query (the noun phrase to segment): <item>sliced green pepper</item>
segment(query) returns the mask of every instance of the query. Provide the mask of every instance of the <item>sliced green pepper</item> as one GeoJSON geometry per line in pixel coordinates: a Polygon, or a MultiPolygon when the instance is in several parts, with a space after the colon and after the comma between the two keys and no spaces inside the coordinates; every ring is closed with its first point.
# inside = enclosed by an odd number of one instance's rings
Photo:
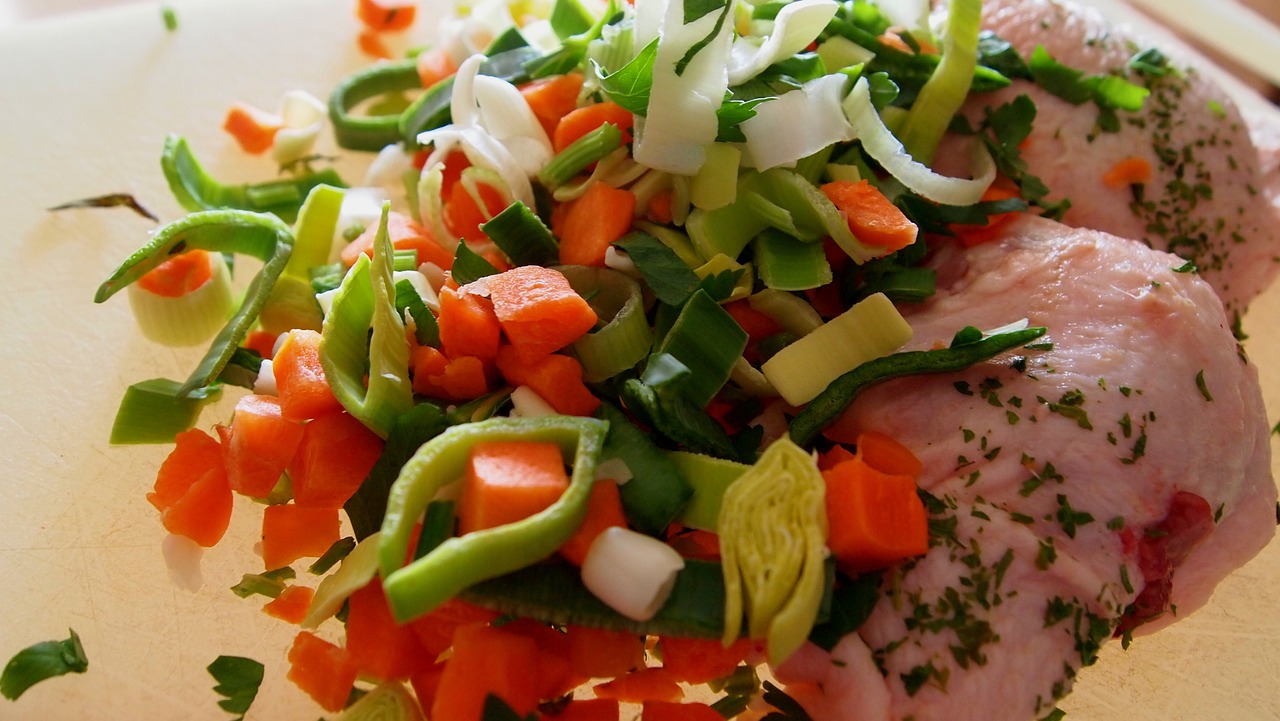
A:
{"type": "Polygon", "coordinates": [[[530,419],[498,418],[452,427],[422,446],[406,464],[391,489],[379,544],[380,568],[385,591],[394,616],[403,623],[428,612],[473,584],[529,566],[551,555],[573,534],[585,515],[599,457],[608,427],[607,422],[583,417],[549,416],[530,419]],[[411,533],[438,491],[462,478],[471,448],[480,441],[529,441],[557,443],[566,458],[573,458],[570,485],[556,502],[541,512],[517,522],[449,538],[425,556],[405,565],[409,556],[411,533]]]}
{"type": "Polygon", "coordinates": [[[99,286],[94,299],[97,304],[103,302],[172,256],[193,248],[225,253],[243,253],[264,261],[263,268],[253,277],[240,306],[215,339],[196,369],[176,393],[177,398],[183,398],[211,383],[232,356],[257,318],[290,257],[294,245],[291,228],[275,215],[238,210],[212,210],[192,213],[161,228],[147,245],[135,252],[99,286]]]}

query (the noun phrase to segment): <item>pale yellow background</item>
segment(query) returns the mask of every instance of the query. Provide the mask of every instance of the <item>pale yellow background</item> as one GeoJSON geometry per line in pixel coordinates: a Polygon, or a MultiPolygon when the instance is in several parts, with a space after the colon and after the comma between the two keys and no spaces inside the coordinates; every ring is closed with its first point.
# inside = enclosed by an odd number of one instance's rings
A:
{"type": "MultiPolygon", "coordinates": [[[[64,637],[69,626],[80,632],[90,661],[89,673],[40,684],[16,703],[0,700],[0,719],[223,719],[204,667],[219,654],[247,655],[267,664],[267,681],[249,719],[316,719],[319,711],[284,679],[285,653],[292,630],[258,612],[259,600],[240,600],[225,589],[261,564],[246,545],[256,534],[256,513],[238,512],[225,545],[205,556],[203,590],[193,594],[172,586],[159,548],[164,532],[144,499],[165,447],[109,447],[105,441],[121,390],[130,383],[157,375],[183,379],[200,354],[157,349],[136,334],[123,296],[98,307],[91,300],[96,284],[145,239],[153,224],[122,209],[49,213],[43,209],[67,200],[128,191],[167,221],[179,216],[159,171],[158,158],[165,133],[182,132],[216,176],[228,180],[262,179],[275,172],[268,160],[243,158],[218,126],[229,101],[239,99],[271,109],[284,91],[301,88],[324,99],[335,81],[366,62],[354,45],[357,31],[349,0],[184,0],[178,3],[180,29],[166,33],[157,2],[140,2],[110,10],[0,29],[0,412],[0,658],[33,642],[64,637]]],[[[1101,721],[1280,720],[1280,550],[1274,546],[1226,582],[1209,609],[1126,652],[1110,647],[1098,667],[1086,671],[1067,706],[1071,718],[1101,721]]],[[[1262,368],[1272,420],[1280,419],[1280,289],[1259,301],[1247,323],[1250,353],[1262,368]]],[[[359,157],[339,162],[351,181],[359,181],[359,157]]]]}

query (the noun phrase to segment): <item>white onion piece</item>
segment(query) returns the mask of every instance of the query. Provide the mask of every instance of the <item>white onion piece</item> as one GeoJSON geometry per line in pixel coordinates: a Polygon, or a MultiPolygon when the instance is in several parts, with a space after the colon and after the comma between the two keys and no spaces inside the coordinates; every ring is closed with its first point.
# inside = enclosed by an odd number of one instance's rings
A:
{"type": "Polygon", "coordinates": [[[518,386],[511,392],[510,399],[514,407],[509,415],[514,418],[535,418],[556,415],[557,411],[532,389],[527,386],[518,386]]]}
{"type": "Polygon", "coordinates": [[[838,74],[822,76],[806,83],[799,88],[755,107],[756,115],[741,123],[741,130],[746,138],[747,160],[760,171],[775,167],[793,167],[797,161],[833,144],[853,139],[854,131],[841,106],[845,76],[838,74]],[[803,118],[805,122],[797,122],[797,118],[803,118]]]}
{"type": "Polygon", "coordinates": [[[652,618],[666,601],[675,582],[676,575],[684,566],[684,561],[674,549],[658,539],[624,528],[615,526],[608,528],[598,536],[589,549],[581,569],[581,576],[585,586],[600,600],[623,615],[637,621],[646,621],[652,618]]]}
{"type": "Polygon", "coordinates": [[[285,165],[299,160],[310,154],[327,118],[326,104],[305,91],[296,90],[285,93],[281,101],[279,114],[283,120],[285,126],[276,133],[272,149],[273,157],[278,164],[285,165]]]}
{"type": "Polygon", "coordinates": [[[728,72],[729,85],[734,86],[753,78],[770,65],[804,50],[825,28],[838,9],[838,4],[832,0],[796,0],[782,7],[775,18],[772,32],[760,42],[750,37],[739,37],[733,43],[730,53],[728,72]]]}
{"type": "Polygon", "coordinates": [[[902,144],[883,123],[871,102],[867,79],[860,78],[844,102],[843,107],[855,134],[869,155],[906,187],[921,196],[944,205],[962,206],[977,203],[994,180],[996,171],[994,162],[984,148],[979,149],[980,153],[975,160],[975,177],[971,180],[944,176],[936,173],[927,166],[914,160],[905,150],[902,144]]]}
{"type": "Polygon", "coordinates": [[[629,467],[623,459],[618,457],[612,457],[604,460],[597,464],[595,478],[598,480],[611,480],[619,485],[623,485],[633,478],[633,473],[629,467]]]}
{"type": "Polygon", "coordinates": [[[252,389],[255,394],[275,396],[278,395],[278,389],[273,369],[273,364],[271,358],[264,358],[261,362],[259,370],[252,389]]]}
{"type": "Polygon", "coordinates": [[[163,540],[161,546],[170,580],[180,589],[192,592],[198,591],[203,584],[201,565],[204,550],[200,545],[184,536],[169,533],[163,540]]]}

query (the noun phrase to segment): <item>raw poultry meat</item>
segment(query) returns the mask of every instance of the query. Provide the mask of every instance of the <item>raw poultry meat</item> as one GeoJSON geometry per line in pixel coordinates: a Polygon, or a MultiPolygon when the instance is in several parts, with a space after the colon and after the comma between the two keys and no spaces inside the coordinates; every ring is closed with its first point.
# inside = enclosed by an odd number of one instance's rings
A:
{"type": "MultiPolygon", "coordinates": [[[[1233,321],[1280,271],[1278,209],[1265,200],[1278,180],[1262,176],[1249,126],[1226,93],[1187,65],[1178,48],[1159,47],[1175,71],[1164,75],[1134,72],[1126,66],[1137,53],[1150,47],[1135,31],[1112,27],[1094,10],[1052,0],[986,0],[983,24],[1027,57],[1040,45],[1058,62],[1089,75],[1118,74],[1151,90],[1139,112],[1118,111],[1119,129],[1115,133],[1099,130],[1099,108],[1093,101],[1075,105],[1026,80],[1016,80],[1010,88],[971,97],[964,113],[978,123],[987,111],[1025,93],[1037,107],[1034,129],[1021,151],[1029,170],[1050,188],[1049,200],[1071,200],[1063,222],[1138,240],[1193,261],[1205,279],[1218,290],[1233,321]],[[1151,176],[1146,183],[1109,185],[1102,179],[1122,158],[1138,157],[1150,164],[1151,176]]],[[[939,160],[939,167],[955,172],[953,165],[966,155],[953,153],[939,160]]]]}
{"type": "Polygon", "coordinates": [[[1220,579],[1255,555],[1274,535],[1276,488],[1271,477],[1268,426],[1256,374],[1233,338],[1227,316],[1211,288],[1194,274],[1176,271],[1181,259],[1110,235],[1029,216],[1008,226],[1000,239],[947,257],[946,287],[907,318],[915,331],[910,349],[936,347],[966,325],[992,329],[1023,318],[1048,328],[1051,347],[998,358],[962,373],[901,379],[870,389],[847,410],[842,427],[884,430],[911,448],[925,464],[919,485],[932,496],[933,543],[927,555],[887,575],[872,618],[827,655],[811,645],[777,672],[815,719],[1040,719],[1068,689],[1076,673],[1113,634],[1156,628],[1203,605],[1220,579]]]}

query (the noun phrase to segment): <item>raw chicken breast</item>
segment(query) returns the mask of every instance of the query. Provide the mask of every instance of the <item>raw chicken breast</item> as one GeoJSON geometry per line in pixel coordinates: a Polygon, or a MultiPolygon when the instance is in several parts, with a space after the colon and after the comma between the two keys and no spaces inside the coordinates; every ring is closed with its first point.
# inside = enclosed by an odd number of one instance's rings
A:
{"type": "MultiPolygon", "coordinates": [[[[1040,44],[1059,62],[1089,75],[1118,74],[1151,90],[1140,112],[1119,111],[1119,132],[1100,132],[1098,107],[1091,101],[1075,106],[1028,81],[1018,80],[1008,89],[972,97],[964,112],[975,122],[982,120],[985,109],[1001,105],[1024,93],[1036,103],[1035,127],[1021,151],[1030,171],[1050,188],[1049,200],[1071,200],[1063,222],[1138,240],[1193,261],[1222,298],[1233,321],[1280,271],[1280,214],[1263,196],[1267,183],[1259,172],[1259,161],[1245,121],[1225,92],[1185,65],[1178,48],[1159,47],[1179,72],[1144,78],[1125,68],[1130,58],[1151,45],[1126,28],[1111,28],[1095,10],[1051,0],[987,0],[984,4],[984,26],[1012,44],[1026,58],[1040,44]],[[1150,163],[1152,178],[1139,186],[1105,184],[1104,177],[1122,158],[1138,157],[1150,163]]],[[[954,155],[939,164],[944,169],[966,155],[954,155]]]]}
{"type": "Polygon", "coordinates": [[[1023,318],[1048,328],[1052,347],[999,358],[962,373],[901,379],[872,388],[856,400],[839,423],[846,429],[881,429],[909,446],[925,464],[919,485],[936,500],[931,509],[932,546],[927,555],[885,576],[881,598],[869,621],[827,655],[810,645],[777,672],[818,720],[868,719],[1027,720],[1044,716],[1068,690],[1076,673],[1113,634],[1155,628],[1206,603],[1216,583],[1263,548],[1274,534],[1276,490],[1270,471],[1269,431],[1255,369],[1242,356],[1214,290],[1193,274],[1174,271],[1183,261],[1124,239],[1029,216],[1010,224],[1001,239],[950,257],[947,287],[907,318],[915,331],[910,350],[945,345],[961,327],[995,328],[1023,318]]]}

